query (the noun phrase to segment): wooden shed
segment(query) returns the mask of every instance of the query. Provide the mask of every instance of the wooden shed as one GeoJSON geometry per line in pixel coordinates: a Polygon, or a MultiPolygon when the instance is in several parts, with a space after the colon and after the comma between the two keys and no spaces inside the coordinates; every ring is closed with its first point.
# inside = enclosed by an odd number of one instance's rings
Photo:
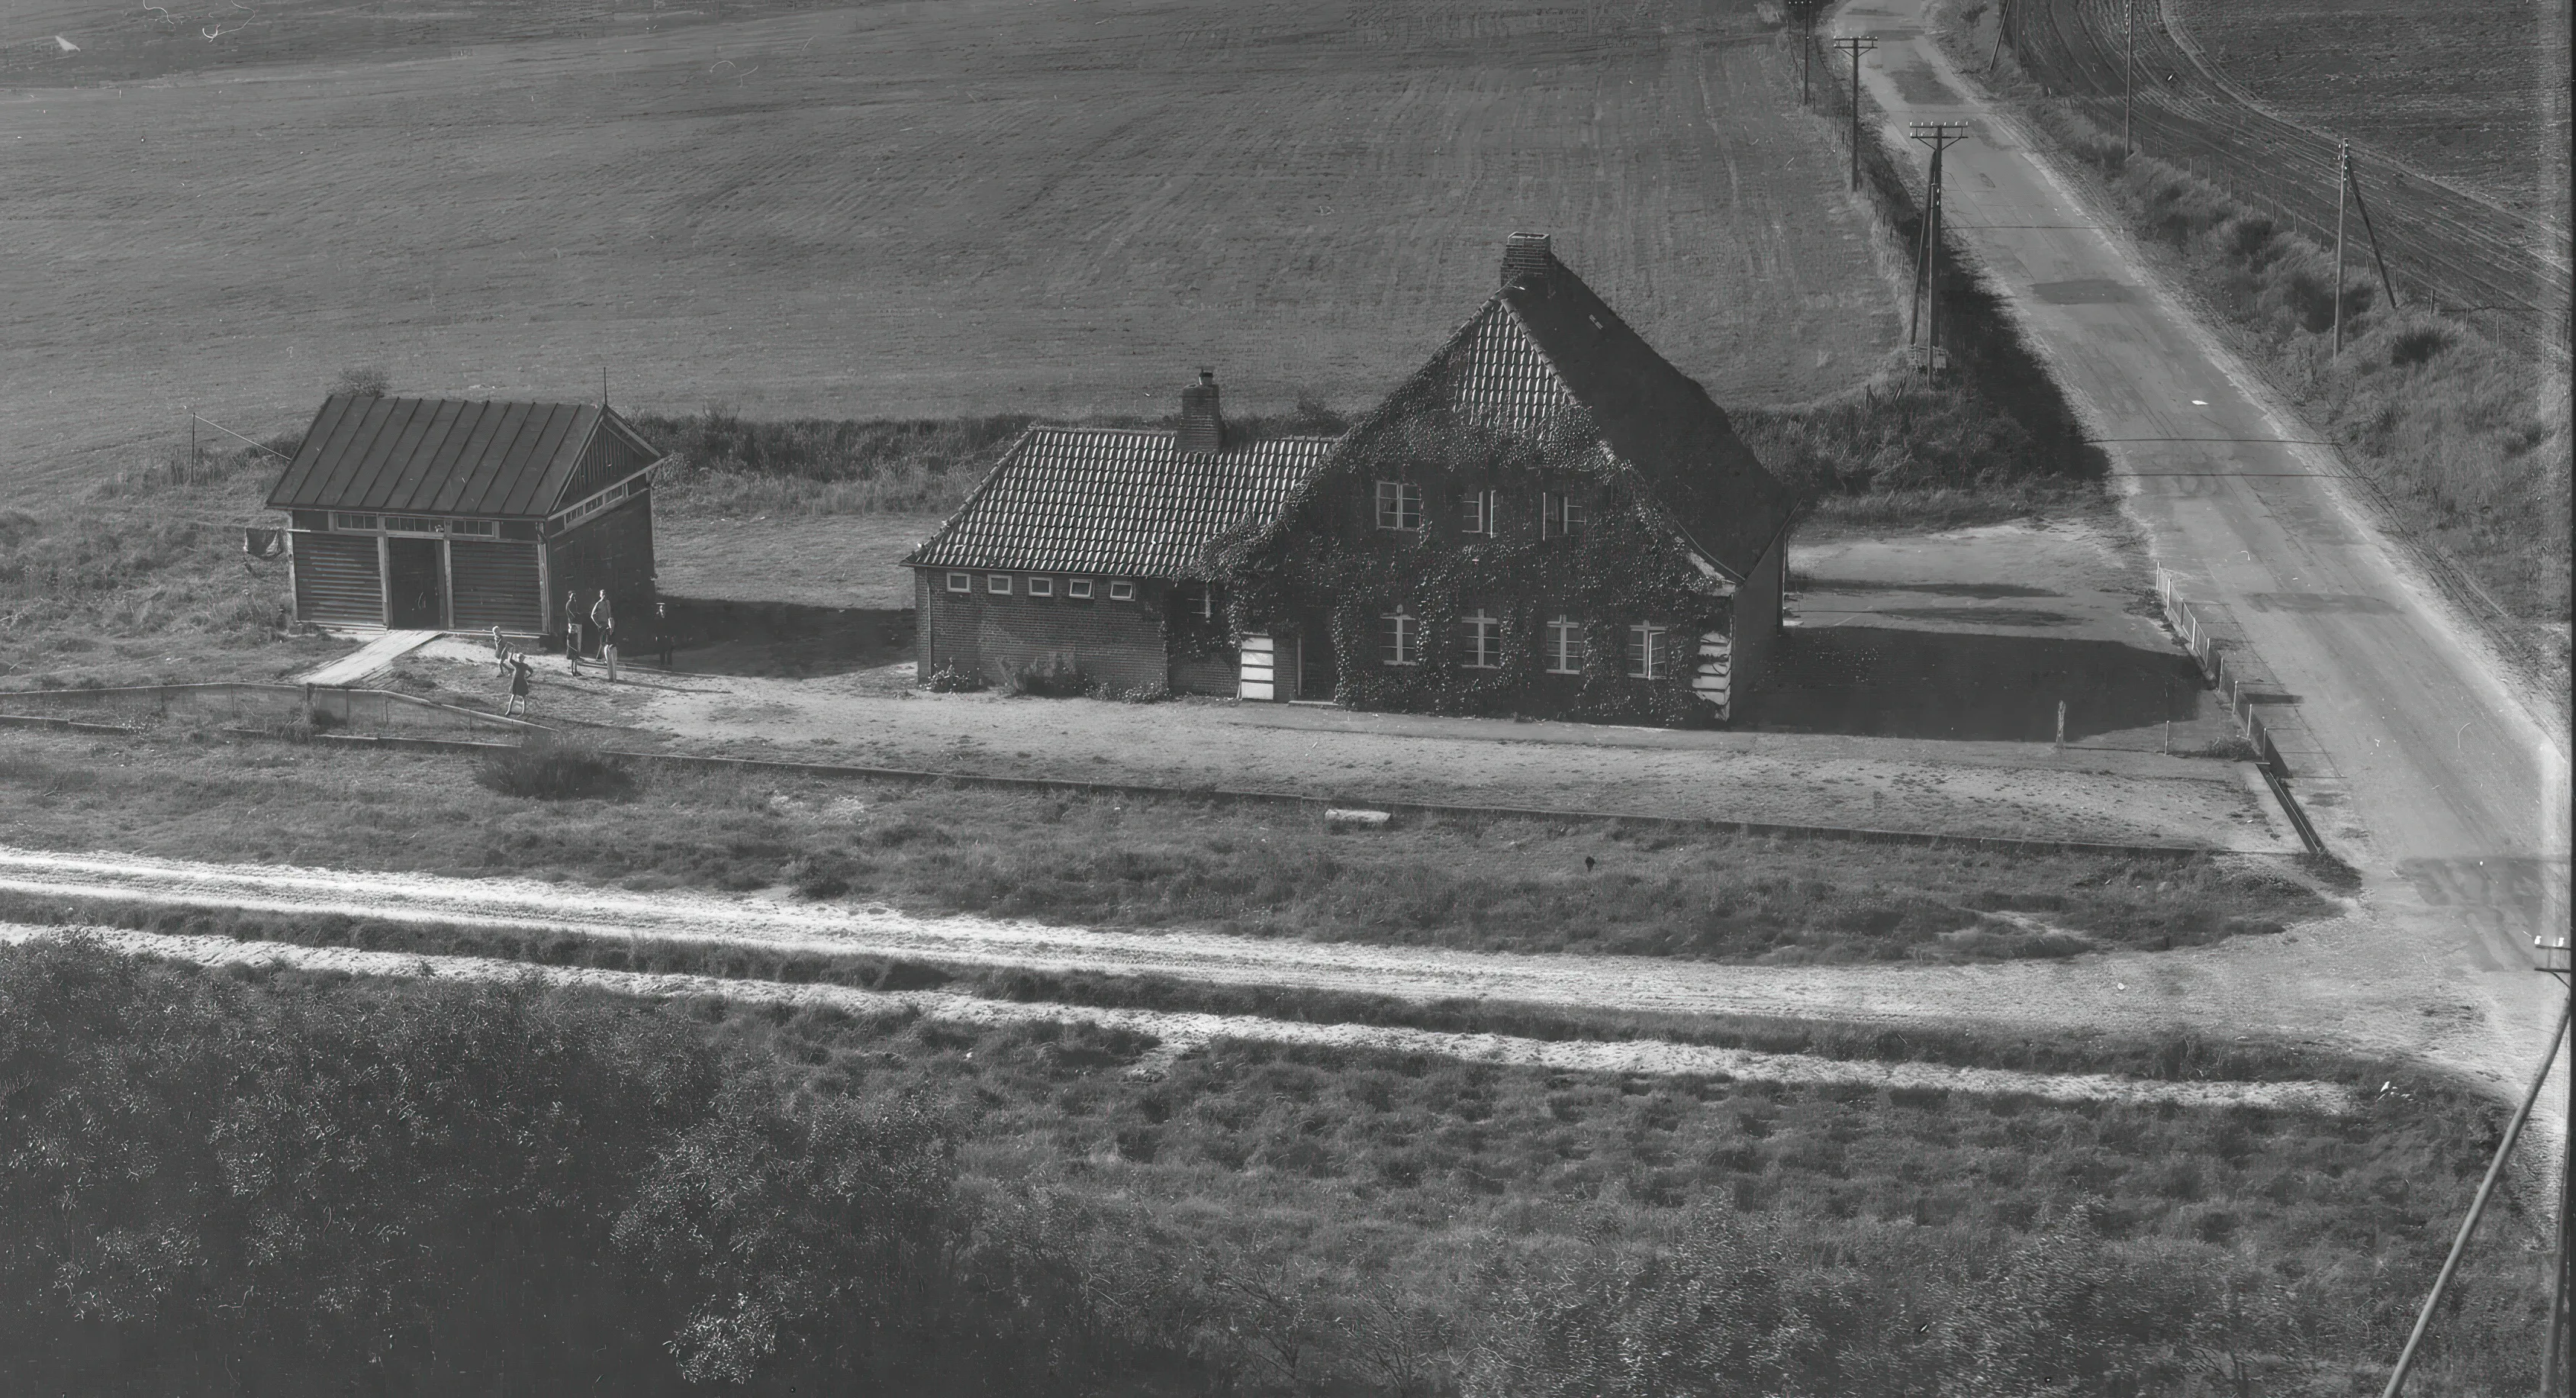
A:
{"type": "Polygon", "coordinates": [[[605,405],[339,395],[326,400],[266,503],[287,514],[294,598],[299,619],[338,626],[560,634],[564,596],[577,593],[584,607],[603,589],[621,616],[648,615],[655,595],[650,476],[661,454],[605,405]]]}

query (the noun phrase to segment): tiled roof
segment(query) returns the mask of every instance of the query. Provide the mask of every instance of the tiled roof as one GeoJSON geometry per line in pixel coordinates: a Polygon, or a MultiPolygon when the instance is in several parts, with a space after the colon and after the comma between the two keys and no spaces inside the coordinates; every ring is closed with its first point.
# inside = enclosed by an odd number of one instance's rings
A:
{"type": "Polygon", "coordinates": [[[1698,383],[1676,369],[1621,320],[1577,275],[1552,259],[1546,270],[1522,275],[1500,290],[1475,322],[1470,363],[1476,367],[1462,381],[1460,406],[1490,412],[1500,407],[1516,416],[1515,430],[1534,428],[1566,398],[1584,406],[1609,449],[1635,469],[1699,550],[1738,579],[1748,574],[1791,515],[1789,494],[1738,438],[1725,414],[1698,383]]]}
{"type": "Polygon", "coordinates": [[[1317,437],[1269,438],[1213,455],[1181,453],[1171,431],[1039,427],[1026,432],[973,495],[906,563],[910,565],[1174,578],[1205,574],[1204,547],[1229,529],[1274,517],[1296,487],[1311,476],[1337,439],[1317,437]]]}
{"type": "Polygon", "coordinates": [[[268,499],[269,507],[496,517],[541,517],[556,508],[593,440],[603,429],[623,436],[649,455],[651,451],[615,413],[598,405],[340,395],[327,399],[268,499]]]}

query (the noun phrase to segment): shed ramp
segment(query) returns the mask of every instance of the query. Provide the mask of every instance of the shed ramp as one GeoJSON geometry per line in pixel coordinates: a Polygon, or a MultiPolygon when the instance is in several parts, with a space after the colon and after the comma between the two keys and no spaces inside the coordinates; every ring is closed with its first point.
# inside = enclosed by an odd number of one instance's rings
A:
{"type": "Polygon", "coordinates": [[[385,632],[356,651],[299,676],[300,683],[319,686],[356,687],[387,672],[403,656],[435,640],[442,633],[434,630],[394,630],[385,632]]]}

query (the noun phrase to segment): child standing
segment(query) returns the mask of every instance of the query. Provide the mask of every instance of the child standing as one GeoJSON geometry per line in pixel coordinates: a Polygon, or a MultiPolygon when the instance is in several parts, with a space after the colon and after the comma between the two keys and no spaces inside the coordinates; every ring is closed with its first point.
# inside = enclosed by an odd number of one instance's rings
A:
{"type": "Polygon", "coordinates": [[[529,712],[533,668],[524,655],[514,654],[508,660],[510,675],[509,697],[505,709],[505,716],[527,717],[529,712]]]}

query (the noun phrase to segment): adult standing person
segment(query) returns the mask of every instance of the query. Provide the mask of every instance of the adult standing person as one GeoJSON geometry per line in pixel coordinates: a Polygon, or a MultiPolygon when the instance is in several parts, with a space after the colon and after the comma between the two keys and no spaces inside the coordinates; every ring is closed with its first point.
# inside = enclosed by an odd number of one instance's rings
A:
{"type": "Polygon", "coordinates": [[[655,627],[659,661],[666,672],[674,669],[674,652],[675,642],[667,610],[667,603],[657,600],[655,604],[655,627]]]}
{"type": "Polygon", "coordinates": [[[616,679],[616,638],[612,608],[608,593],[603,589],[599,592],[590,614],[599,638],[600,656],[607,670],[607,678],[613,683],[616,679]]]}
{"type": "Polygon", "coordinates": [[[568,591],[564,605],[565,643],[565,655],[570,669],[577,674],[580,666],[582,620],[580,615],[577,591],[568,591]]]}

